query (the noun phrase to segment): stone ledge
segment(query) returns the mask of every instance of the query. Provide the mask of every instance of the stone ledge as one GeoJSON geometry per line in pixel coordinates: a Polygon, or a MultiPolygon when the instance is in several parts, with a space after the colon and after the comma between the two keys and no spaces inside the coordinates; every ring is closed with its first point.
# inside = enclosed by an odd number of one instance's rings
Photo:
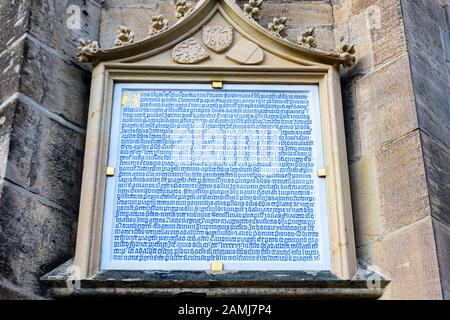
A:
{"type": "Polygon", "coordinates": [[[67,282],[70,276],[66,271],[73,261],[71,260],[41,278],[48,289],[48,295],[53,298],[84,297],[175,297],[179,296],[188,297],[232,298],[243,297],[256,298],[299,299],[377,299],[381,297],[389,281],[373,272],[361,269],[352,280],[341,280],[331,273],[324,271],[315,272],[287,271],[254,272],[250,271],[240,272],[225,272],[219,273],[188,271],[102,271],[89,278],[80,281],[80,288],[71,290],[67,286],[67,282]],[[380,280],[380,285],[375,288],[369,288],[370,280],[375,277],[380,280]]]}
{"type": "Polygon", "coordinates": [[[18,287],[6,280],[1,277],[0,278],[0,300],[44,300],[44,298],[33,293],[28,292],[18,287]]]}

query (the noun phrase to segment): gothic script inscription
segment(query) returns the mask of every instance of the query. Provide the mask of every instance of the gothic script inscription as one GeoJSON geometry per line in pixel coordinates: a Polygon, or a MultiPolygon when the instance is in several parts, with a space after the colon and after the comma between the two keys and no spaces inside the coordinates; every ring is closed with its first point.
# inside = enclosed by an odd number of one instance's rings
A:
{"type": "Polygon", "coordinates": [[[225,270],[326,270],[330,269],[326,206],[325,181],[317,177],[317,169],[323,165],[317,88],[312,86],[227,85],[223,90],[212,90],[211,85],[165,84],[142,85],[137,89],[131,84],[116,85],[110,157],[109,163],[117,168],[115,177],[108,178],[102,256],[102,269],[183,270],[208,270],[212,261],[223,261],[225,270]],[[134,97],[125,101],[124,96],[134,97]],[[139,100],[137,108],[134,98],[139,100]]]}

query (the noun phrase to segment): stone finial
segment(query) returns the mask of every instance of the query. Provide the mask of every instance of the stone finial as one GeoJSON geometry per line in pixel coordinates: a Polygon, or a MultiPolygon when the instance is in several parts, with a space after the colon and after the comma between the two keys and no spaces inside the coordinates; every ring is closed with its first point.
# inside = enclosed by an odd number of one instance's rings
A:
{"type": "Polygon", "coordinates": [[[162,15],[152,15],[150,19],[149,32],[148,36],[152,36],[157,34],[167,29],[168,29],[168,27],[169,21],[162,15]]]}
{"type": "Polygon", "coordinates": [[[279,37],[285,38],[287,36],[286,29],[287,31],[286,25],[285,25],[287,21],[287,17],[282,17],[278,18],[274,17],[272,22],[268,24],[268,30],[275,35],[279,37]]]}
{"type": "Polygon", "coordinates": [[[303,33],[298,38],[298,43],[302,46],[308,48],[315,48],[317,47],[315,31],[315,28],[312,28],[303,33]]]}
{"type": "Polygon", "coordinates": [[[355,53],[356,53],[355,46],[356,45],[352,44],[345,43],[341,45],[338,45],[334,51],[331,53],[335,56],[345,59],[345,61],[342,65],[347,68],[352,66],[355,64],[356,60],[355,53]]]}
{"type": "Polygon", "coordinates": [[[115,42],[115,46],[123,46],[131,44],[134,42],[134,34],[129,27],[123,25],[118,27],[117,34],[115,42]]]}
{"type": "Polygon", "coordinates": [[[253,19],[257,20],[260,18],[261,14],[261,8],[263,1],[264,0],[249,0],[248,4],[245,4],[244,9],[244,13],[249,17],[253,19]]]}
{"type": "Polygon", "coordinates": [[[177,19],[180,19],[185,17],[190,14],[193,8],[193,7],[192,3],[188,2],[185,0],[174,0],[175,11],[175,15],[177,19]]]}
{"type": "Polygon", "coordinates": [[[98,52],[100,48],[98,42],[96,41],[86,40],[81,38],[80,40],[79,38],[78,46],[79,52],[76,56],[79,61],[83,63],[87,63],[92,61],[91,56],[97,52],[98,52]]]}

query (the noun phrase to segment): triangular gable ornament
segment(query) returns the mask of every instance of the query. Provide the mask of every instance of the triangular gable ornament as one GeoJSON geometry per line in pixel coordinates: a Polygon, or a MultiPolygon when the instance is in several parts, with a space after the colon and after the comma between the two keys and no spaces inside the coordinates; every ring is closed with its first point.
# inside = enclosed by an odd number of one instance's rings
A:
{"type": "Polygon", "coordinates": [[[236,63],[253,65],[262,63],[263,51],[267,51],[299,64],[308,65],[332,65],[350,67],[356,62],[354,45],[344,43],[337,46],[335,50],[327,52],[318,49],[313,28],[298,37],[298,43],[289,42],[286,37],[286,17],[274,17],[272,22],[265,28],[257,22],[263,8],[263,0],[250,0],[243,10],[232,0],[202,0],[195,7],[187,1],[175,0],[174,5],[175,14],[179,20],[172,26],[168,26],[168,20],[161,15],[152,15],[150,19],[149,37],[135,42],[134,35],[131,29],[125,26],[119,26],[116,47],[104,49],[98,47],[98,43],[80,38],[78,59],[82,62],[88,62],[95,65],[101,62],[113,61],[122,62],[136,62],[160,53],[163,49],[175,48],[172,55],[176,63],[201,63],[209,58],[208,51],[215,53],[225,53],[230,49],[231,53],[226,56],[236,63]],[[222,15],[224,23],[220,25],[210,23],[217,14],[222,15]],[[236,31],[246,40],[239,42],[241,37],[234,37],[236,31]],[[191,37],[197,34],[201,34],[199,38],[191,37]]]}

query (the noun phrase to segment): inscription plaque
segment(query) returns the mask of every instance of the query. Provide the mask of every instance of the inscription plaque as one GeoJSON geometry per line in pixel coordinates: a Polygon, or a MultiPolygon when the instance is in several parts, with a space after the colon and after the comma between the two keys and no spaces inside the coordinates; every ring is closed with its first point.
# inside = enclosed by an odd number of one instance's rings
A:
{"type": "Polygon", "coordinates": [[[318,170],[324,167],[322,145],[318,87],[306,85],[257,85],[225,84],[223,90],[213,90],[210,84],[115,84],[114,93],[108,166],[116,167],[115,176],[107,178],[100,268],[120,270],[209,270],[212,261],[222,261],[225,270],[331,270],[327,207],[326,180],[317,175],[318,170]]]}

